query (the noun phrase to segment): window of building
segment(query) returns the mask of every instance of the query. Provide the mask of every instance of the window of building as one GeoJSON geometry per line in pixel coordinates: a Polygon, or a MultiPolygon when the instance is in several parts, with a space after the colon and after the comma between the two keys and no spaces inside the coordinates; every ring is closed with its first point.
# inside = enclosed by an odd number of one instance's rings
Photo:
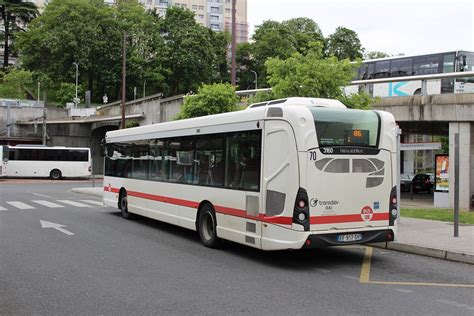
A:
{"type": "Polygon", "coordinates": [[[199,7],[198,5],[199,10],[204,10],[204,6],[199,5],[199,7]]]}
{"type": "Polygon", "coordinates": [[[219,21],[219,16],[215,15],[210,15],[210,21],[219,21]]]}
{"type": "Polygon", "coordinates": [[[198,8],[198,6],[196,5],[192,5],[192,9],[195,10],[199,9],[198,8]]]}
{"type": "Polygon", "coordinates": [[[211,13],[219,13],[219,7],[217,7],[211,6],[210,9],[211,13]]]}
{"type": "Polygon", "coordinates": [[[218,24],[210,24],[210,28],[213,30],[220,30],[220,25],[218,24]]]}

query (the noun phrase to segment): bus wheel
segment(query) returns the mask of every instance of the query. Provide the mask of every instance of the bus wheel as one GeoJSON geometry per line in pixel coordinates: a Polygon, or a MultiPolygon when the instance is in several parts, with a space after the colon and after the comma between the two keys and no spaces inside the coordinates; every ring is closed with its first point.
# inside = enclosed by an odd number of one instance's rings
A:
{"type": "Polygon", "coordinates": [[[130,220],[134,218],[132,214],[128,212],[128,203],[127,192],[124,190],[123,190],[120,195],[119,202],[119,207],[121,211],[122,217],[130,220]]]}
{"type": "Polygon", "coordinates": [[[212,248],[217,248],[220,244],[220,239],[218,238],[216,228],[217,224],[215,212],[213,208],[210,204],[206,204],[202,206],[199,214],[198,223],[198,231],[200,239],[204,246],[212,248]]]}
{"type": "Polygon", "coordinates": [[[50,178],[54,180],[58,180],[62,178],[62,174],[60,170],[56,169],[53,169],[50,173],[50,178]]]}

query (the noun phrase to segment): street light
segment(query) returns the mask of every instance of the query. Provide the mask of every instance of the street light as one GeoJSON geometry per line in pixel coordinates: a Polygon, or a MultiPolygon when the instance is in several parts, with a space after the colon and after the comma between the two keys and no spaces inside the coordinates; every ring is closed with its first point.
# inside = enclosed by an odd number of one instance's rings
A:
{"type": "Polygon", "coordinates": [[[78,95],[78,73],[79,63],[73,62],[73,64],[76,68],[76,73],[75,78],[76,82],[75,85],[75,95],[74,102],[76,107],[79,102],[78,95]]]}
{"type": "Polygon", "coordinates": [[[252,70],[249,71],[252,72],[255,76],[255,89],[258,89],[257,80],[257,75],[256,71],[252,70]]]}

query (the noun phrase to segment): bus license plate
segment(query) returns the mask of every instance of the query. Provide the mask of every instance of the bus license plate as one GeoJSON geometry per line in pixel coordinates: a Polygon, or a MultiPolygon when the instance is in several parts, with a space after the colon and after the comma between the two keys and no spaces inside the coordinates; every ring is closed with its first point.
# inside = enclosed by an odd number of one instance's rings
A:
{"type": "Polygon", "coordinates": [[[340,242],[350,242],[362,240],[362,234],[346,234],[342,235],[338,235],[337,237],[337,241],[340,242]]]}

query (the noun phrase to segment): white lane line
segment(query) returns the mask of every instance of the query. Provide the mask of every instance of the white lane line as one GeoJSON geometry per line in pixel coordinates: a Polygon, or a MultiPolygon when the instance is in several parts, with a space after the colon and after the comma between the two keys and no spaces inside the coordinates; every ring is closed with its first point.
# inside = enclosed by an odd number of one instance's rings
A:
{"type": "Polygon", "coordinates": [[[471,305],[464,304],[449,300],[440,299],[436,300],[441,303],[442,303],[458,307],[463,308],[470,310],[474,310],[474,306],[469,306],[471,305]]]}
{"type": "Polygon", "coordinates": [[[407,294],[409,293],[413,293],[413,291],[411,290],[400,288],[395,289],[399,292],[407,294]]]}
{"type": "Polygon", "coordinates": [[[359,280],[359,277],[347,275],[344,275],[343,277],[350,280],[359,280]]]}
{"type": "Polygon", "coordinates": [[[35,207],[29,205],[22,202],[16,201],[8,201],[10,202],[6,202],[6,203],[11,205],[19,209],[23,209],[21,210],[28,209],[35,209],[35,207]]]}
{"type": "Polygon", "coordinates": [[[9,210],[5,208],[0,206],[0,211],[6,211],[9,210]]]}
{"type": "Polygon", "coordinates": [[[48,196],[43,194],[35,193],[31,193],[34,195],[47,198],[54,199],[54,197],[48,196]]]}
{"type": "Polygon", "coordinates": [[[64,206],[48,201],[44,200],[32,200],[32,202],[45,206],[51,208],[63,208],[64,206]]]}
{"type": "Polygon", "coordinates": [[[79,200],[82,202],[88,203],[104,207],[106,207],[102,202],[94,200],[79,200]]]}
{"type": "Polygon", "coordinates": [[[58,202],[74,206],[79,207],[90,207],[90,206],[85,204],[69,200],[57,200],[57,202],[58,202]]]}

